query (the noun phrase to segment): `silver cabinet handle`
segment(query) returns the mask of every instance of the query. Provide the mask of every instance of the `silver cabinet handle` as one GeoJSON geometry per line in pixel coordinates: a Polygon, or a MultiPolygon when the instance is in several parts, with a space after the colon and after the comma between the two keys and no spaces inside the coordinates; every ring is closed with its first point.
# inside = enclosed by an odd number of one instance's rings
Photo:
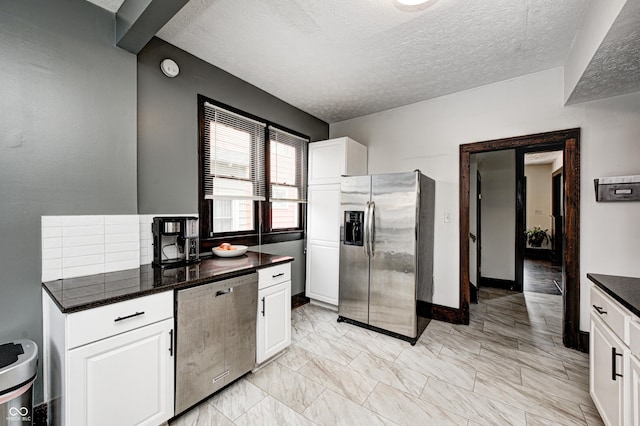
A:
{"type": "Polygon", "coordinates": [[[265,315],[265,297],[264,297],[261,299],[262,303],[262,310],[261,312],[264,317],[265,315]]]}
{"type": "Polygon", "coordinates": [[[122,317],[117,317],[119,318],[114,319],[114,322],[118,322],[124,320],[139,316],[143,315],[146,313],[143,311],[139,312],[137,312],[133,314],[122,317]]]}

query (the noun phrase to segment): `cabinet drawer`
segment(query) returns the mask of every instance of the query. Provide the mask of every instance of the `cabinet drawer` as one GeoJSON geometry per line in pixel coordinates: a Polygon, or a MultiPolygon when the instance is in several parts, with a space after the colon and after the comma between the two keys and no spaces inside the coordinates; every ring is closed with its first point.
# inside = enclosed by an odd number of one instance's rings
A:
{"type": "Polygon", "coordinates": [[[120,302],[67,315],[68,350],[70,349],[147,325],[164,319],[173,317],[173,291],[166,291],[161,293],[120,302]]]}
{"type": "Polygon", "coordinates": [[[591,286],[591,303],[592,307],[591,312],[592,316],[600,317],[603,322],[608,325],[619,338],[626,343],[628,344],[625,333],[625,322],[627,317],[631,317],[629,313],[609,296],[594,286],[591,286]]]}
{"type": "Polygon", "coordinates": [[[291,266],[289,262],[285,264],[279,265],[258,270],[259,278],[259,289],[267,288],[272,285],[291,280],[291,266]]]}

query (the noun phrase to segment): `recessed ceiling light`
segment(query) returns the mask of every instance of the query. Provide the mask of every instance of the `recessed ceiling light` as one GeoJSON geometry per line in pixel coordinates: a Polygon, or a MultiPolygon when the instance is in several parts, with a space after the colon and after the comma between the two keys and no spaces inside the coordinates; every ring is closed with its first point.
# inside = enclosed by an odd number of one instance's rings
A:
{"type": "Polygon", "coordinates": [[[415,6],[423,4],[428,2],[432,0],[395,0],[399,3],[403,5],[410,6],[415,6]]]}

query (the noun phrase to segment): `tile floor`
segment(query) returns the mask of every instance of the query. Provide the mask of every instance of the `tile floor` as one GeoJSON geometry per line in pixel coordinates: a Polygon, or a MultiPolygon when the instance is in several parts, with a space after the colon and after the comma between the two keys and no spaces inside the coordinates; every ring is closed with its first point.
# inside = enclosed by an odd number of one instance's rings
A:
{"type": "Polygon", "coordinates": [[[481,289],[480,305],[472,305],[470,326],[464,326],[432,321],[414,347],[408,343],[344,323],[337,323],[335,312],[307,304],[292,311],[292,344],[281,357],[255,373],[251,373],[174,421],[170,426],[215,425],[478,425],[598,425],[603,424],[588,393],[588,355],[562,347],[561,339],[561,296],[532,293],[519,294],[497,289],[481,289]]]}

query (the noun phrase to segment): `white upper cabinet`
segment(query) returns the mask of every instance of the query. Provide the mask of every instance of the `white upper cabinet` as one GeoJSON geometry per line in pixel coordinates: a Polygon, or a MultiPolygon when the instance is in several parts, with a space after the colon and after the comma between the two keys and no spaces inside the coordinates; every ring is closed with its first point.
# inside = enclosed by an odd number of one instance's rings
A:
{"type": "Polygon", "coordinates": [[[343,137],[324,141],[310,143],[308,149],[309,156],[308,171],[308,185],[329,184],[339,184],[341,175],[360,175],[367,174],[367,147],[347,137],[343,137]]]}

